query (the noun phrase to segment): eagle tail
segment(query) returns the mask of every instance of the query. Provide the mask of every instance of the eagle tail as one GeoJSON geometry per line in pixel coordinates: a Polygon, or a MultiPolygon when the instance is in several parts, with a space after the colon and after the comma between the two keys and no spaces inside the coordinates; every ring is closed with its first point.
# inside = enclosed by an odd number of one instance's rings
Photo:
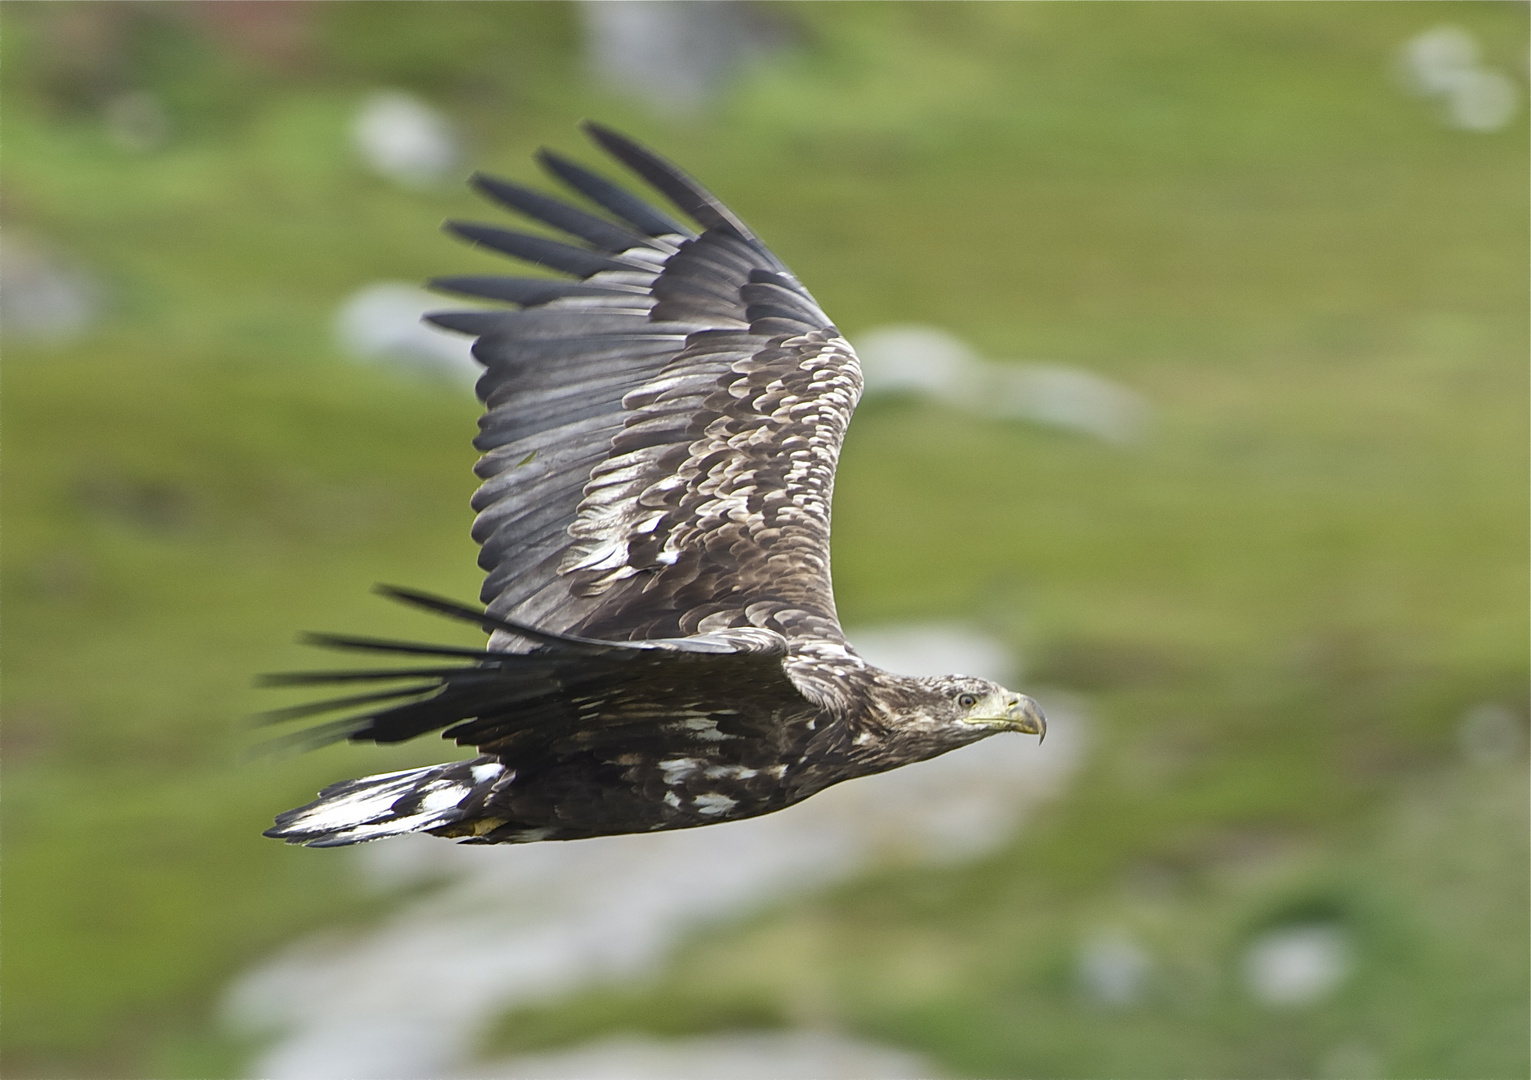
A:
{"type": "Polygon", "coordinates": [[[321,790],[318,800],[278,815],[275,825],[263,834],[294,844],[315,847],[337,847],[453,825],[482,803],[482,798],[506,770],[496,759],[482,758],[343,781],[321,790]]]}

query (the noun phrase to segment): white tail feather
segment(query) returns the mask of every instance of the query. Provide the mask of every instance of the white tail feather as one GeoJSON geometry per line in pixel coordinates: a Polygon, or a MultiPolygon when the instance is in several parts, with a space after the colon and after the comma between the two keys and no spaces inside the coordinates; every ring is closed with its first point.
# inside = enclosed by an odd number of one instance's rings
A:
{"type": "Polygon", "coordinates": [[[420,831],[457,820],[460,816],[459,806],[472,794],[477,783],[491,781],[502,769],[496,767],[491,775],[482,764],[472,769],[463,761],[366,777],[327,787],[316,801],[278,816],[276,825],[265,834],[314,847],[339,846],[420,831]]]}

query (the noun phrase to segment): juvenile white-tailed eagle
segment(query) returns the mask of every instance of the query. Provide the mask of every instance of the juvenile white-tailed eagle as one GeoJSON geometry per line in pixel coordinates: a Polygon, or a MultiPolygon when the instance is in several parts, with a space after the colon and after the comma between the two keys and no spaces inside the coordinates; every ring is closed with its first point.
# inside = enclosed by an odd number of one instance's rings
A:
{"type": "Polygon", "coordinates": [[[481,751],[477,758],[332,784],[311,804],[281,814],[266,835],[309,846],[337,846],[418,831],[480,843],[509,843],[685,828],[754,816],[786,807],[838,782],[922,760],[1005,730],[1042,735],[1046,720],[1033,700],[976,677],[904,677],[867,665],[847,643],[837,619],[830,578],[830,502],[838,453],[863,383],[854,351],[800,283],[733,213],[682,171],[621,135],[593,123],[585,128],[599,146],[665,196],[699,228],[695,231],[615,184],[545,149],[538,157],[548,172],[607,214],[596,215],[516,184],[478,174],[472,183],[492,200],[568,235],[574,244],[479,224],[449,223],[448,230],[473,243],[567,275],[569,279],[458,276],[432,282],[437,289],[516,305],[514,310],[435,314],[435,324],[478,337],[472,352],[484,366],[473,536],[482,546],[484,612],[403,590],[384,590],[399,599],[477,623],[491,635],[484,651],[350,637],[315,636],[323,646],[415,656],[417,666],[403,669],[293,673],[268,677],[275,684],[387,684],[389,688],[272,713],[281,720],[345,710],[351,714],[299,734],[300,740],[394,743],[432,731],[481,751]]]}

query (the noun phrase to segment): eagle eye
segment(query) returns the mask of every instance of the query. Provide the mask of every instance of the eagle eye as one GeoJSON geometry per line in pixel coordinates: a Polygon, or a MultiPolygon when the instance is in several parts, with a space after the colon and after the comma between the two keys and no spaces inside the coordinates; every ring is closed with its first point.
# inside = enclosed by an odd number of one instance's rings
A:
{"type": "Polygon", "coordinates": [[[959,706],[963,708],[973,708],[978,702],[978,697],[971,693],[961,693],[956,699],[959,706]]]}

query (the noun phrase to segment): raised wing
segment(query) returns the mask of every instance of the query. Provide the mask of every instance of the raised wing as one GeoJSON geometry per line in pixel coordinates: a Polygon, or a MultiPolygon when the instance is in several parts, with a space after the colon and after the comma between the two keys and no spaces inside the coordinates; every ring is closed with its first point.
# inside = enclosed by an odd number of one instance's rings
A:
{"type": "MultiPolygon", "coordinates": [[[[554,176],[610,214],[600,217],[509,182],[477,176],[482,193],[579,241],[569,244],[481,225],[449,224],[451,231],[481,245],[568,275],[573,279],[469,277],[438,279],[437,288],[520,305],[520,310],[440,314],[432,321],[479,337],[473,351],[486,368],[477,390],[487,407],[476,444],[483,452],[474,530],[487,576],[481,596],[491,615],[547,630],[612,640],[675,638],[739,627],[765,628],[785,636],[792,658],[860,666],[845,650],[834,606],[829,565],[830,502],[839,449],[862,386],[856,355],[803,287],[737,217],[680,170],[612,131],[586,123],[594,141],[668,197],[703,230],[698,235],[609,181],[544,150],[540,159],[554,176]]],[[[513,635],[498,633],[491,649],[525,648],[513,635]]]]}

